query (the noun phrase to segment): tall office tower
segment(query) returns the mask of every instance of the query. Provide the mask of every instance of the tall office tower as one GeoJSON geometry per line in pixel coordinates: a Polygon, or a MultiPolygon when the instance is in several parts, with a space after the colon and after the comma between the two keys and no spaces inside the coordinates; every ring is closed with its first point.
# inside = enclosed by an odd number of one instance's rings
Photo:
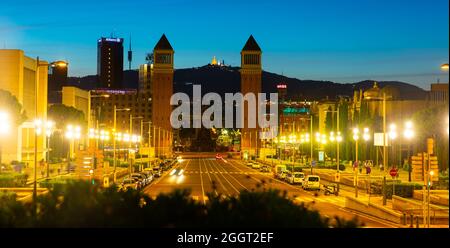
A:
{"type": "Polygon", "coordinates": [[[105,38],[101,37],[103,38],[98,39],[98,46],[97,69],[97,73],[99,80],[99,88],[119,89],[122,87],[123,75],[123,38],[105,38]]]}
{"type": "Polygon", "coordinates": [[[52,104],[53,103],[62,103],[62,88],[63,86],[67,86],[68,74],[68,63],[65,61],[57,61],[50,63],[49,69],[48,82],[48,103],[52,104]]]}
{"type": "MultiPolygon", "coordinates": [[[[251,35],[247,41],[241,52],[241,67],[240,71],[241,79],[241,93],[244,95],[248,93],[254,93],[257,97],[257,93],[261,93],[262,82],[261,78],[262,74],[261,57],[262,51],[252,35],[251,35]]],[[[257,116],[258,104],[256,101],[256,108],[255,112],[249,114],[255,114],[256,122],[256,128],[250,128],[248,125],[249,115],[248,104],[246,101],[243,106],[244,108],[244,125],[241,134],[241,151],[250,155],[256,155],[258,146],[260,146],[259,135],[258,123],[257,116]]]]}
{"type": "Polygon", "coordinates": [[[141,64],[139,68],[139,93],[142,94],[150,94],[151,92],[151,74],[153,66],[153,64],[141,64]]]}
{"type": "Polygon", "coordinates": [[[173,93],[173,76],[174,72],[173,65],[173,59],[174,51],[172,47],[164,34],[162,36],[154,48],[153,54],[154,58],[153,70],[151,74],[152,102],[152,122],[156,130],[155,134],[157,142],[156,145],[156,155],[165,155],[171,153],[172,141],[172,136],[173,134],[170,122],[170,115],[172,111],[172,107],[170,104],[170,99],[173,93]]]}

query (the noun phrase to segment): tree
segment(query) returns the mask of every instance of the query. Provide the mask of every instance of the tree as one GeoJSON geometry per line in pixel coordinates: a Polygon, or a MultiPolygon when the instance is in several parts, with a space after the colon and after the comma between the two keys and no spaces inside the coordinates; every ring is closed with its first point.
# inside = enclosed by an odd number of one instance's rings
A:
{"type": "Polygon", "coordinates": [[[25,111],[22,106],[14,95],[12,95],[9,91],[1,90],[0,88],[0,107],[2,111],[4,111],[8,112],[11,117],[12,121],[12,124],[17,127],[27,120],[27,116],[25,111]]]}
{"type": "MultiPolygon", "coordinates": [[[[22,107],[22,106],[14,95],[12,95],[9,91],[1,90],[0,88],[0,111],[4,111],[4,112],[8,113],[9,117],[11,120],[11,126],[16,127],[20,126],[23,122],[27,120],[26,112],[25,111],[22,107]]],[[[0,165],[1,167],[2,159],[2,149],[1,139],[0,141],[0,165]]]]}
{"type": "Polygon", "coordinates": [[[421,152],[422,151],[426,151],[426,142],[427,138],[435,138],[435,147],[434,152],[438,158],[438,163],[441,170],[447,170],[448,158],[448,135],[446,132],[446,128],[448,128],[448,123],[446,123],[445,118],[447,118],[449,112],[448,105],[441,105],[433,107],[424,109],[415,113],[412,118],[414,124],[415,132],[415,144],[417,144],[416,149],[421,152]]]}
{"type": "Polygon", "coordinates": [[[160,194],[155,200],[142,192],[134,190],[120,191],[115,187],[104,189],[86,182],[78,182],[74,181],[54,186],[47,194],[38,196],[37,201],[39,208],[38,214],[32,214],[33,209],[32,204],[24,204],[20,202],[12,195],[0,195],[0,227],[60,227],[64,228],[85,227],[153,227],[192,228],[243,227],[265,227],[278,228],[289,227],[297,228],[306,227],[310,228],[317,227],[321,228],[336,227],[358,227],[359,223],[352,221],[347,221],[336,218],[334,223],[327,218],[322,217],[317,211],[311,209],[304,205],[297,205],[287,198],[287,194],[274,190],[241,191],[239,195],[226,198],[222,195],[208,194],[209,199],[206,204],[193,200],[189,190],[178,190],[165,194],[160,194]]]}
{"type": "Polygon", "coordinates": [[[62,129],[63,129],[69,124],[85,126],[86,124],[86,120],[83,112],[73,107],[64,105],[65,104],[54,104],[49,107],[48,112],[48,118],[54,121],[56,125],[57,128],[62,129]]]}
{"type": "Polygon", "coordinates": [[[50,146],[53,150],[49,153],[51,158],[56,157],[65,157],[67,150],[65,149],[63,140],[65,129],[68,124],[76,125],[80,125],[84,129],[86,126],[86,122],[85,117],[83,112],[73,107],[68,106],[61,104],[54,104],[49,107],[47,115],[48,115],[48,119],[54,121],[57,132],[55,132],[50,140],[50,146]]]}
{"type": "Polygon", "coordinates": [[[145,60],[147,63],[148,64],[153,64],[154,60],[153,53],[147,53],[145,59],[145,60]]]}

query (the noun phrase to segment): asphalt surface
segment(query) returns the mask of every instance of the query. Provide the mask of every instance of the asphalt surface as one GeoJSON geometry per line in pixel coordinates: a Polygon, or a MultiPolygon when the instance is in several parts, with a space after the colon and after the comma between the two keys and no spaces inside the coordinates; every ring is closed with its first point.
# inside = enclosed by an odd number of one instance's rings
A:
{"type": "Polygon", "coordinates": [[[331,219],[335,216],[349,220],[355,218],[366,227],[376,227],[385,228],[400,227],[396,224],[345,209],[345,197],[332,195],[324,195],[323,191],[305,191],[298,185],[292,185],[274,178],[272,172],[261,172],[247,166],[243,161],[231,159],[218,159],[210,158],[187,159],[179,163],[170,170],[165,172],[162,176],[144,189],[145,194],[155,197],[161,193],[168,193],[176,189],[190,189],[193,199],[203,202],[207,201],[207,193],[230,195],[236,195],[244,190],[248,191],[273,188],[286,192],[288,197],[300,204],[302,203],[313,209],[318,211],[323,216],[331,219]],[[181,175],[171,175],[170,172],[175,168],[183,170],[181,175]]]}

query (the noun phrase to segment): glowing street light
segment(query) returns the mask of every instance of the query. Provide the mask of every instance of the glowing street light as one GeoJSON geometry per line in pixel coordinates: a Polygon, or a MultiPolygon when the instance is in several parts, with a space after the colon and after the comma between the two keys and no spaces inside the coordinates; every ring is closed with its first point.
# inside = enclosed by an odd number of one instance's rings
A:
{"type": "Polygon", "coordinates": [[[368,141],[370,139],[369,128],[364,128],[363,133],[363,137],[364,141],[368,141]]]}
{"type": "MultiPolygon", "coordinates": [[[[7,112],[0,111],[0,134],[2,136],[4,135],[8,135],[10,131],[10,118],[7,112]]],[[[1,167],[2,159],[2,150],[1,141],[3,140],[1,136],[0,138],[0,165],[1,167]]]]}
{"type": "Polygon", "coordinates": [[[69,124],[68,126],[67,124],[65,136],[68,140],[72,141],[70,143],[70,147],[69,158],[71,158],[73,157],[74,141],[75,140],[79,140],[81,137],[81,127],[79,126],[74,126],[69,124]]]}
{"type": "MultiPolygon", "coordinates": [[[[358,141],[360,137],[360,129],[355,127],[353,130],[353,138],[355,141],[355,165],[354,169],[355,175],[355,196],[357,199],[358,195],[358,169],[359,165],[358,158],[358,141]]],[[[368,141],[370,138],[369,128],[364,128],[363,131],[363,136],[362,136],[364,141],[368,141]]]]}
{"type": "Polygon", "coordinates": [[[408,139],[409,140],[413,138],[414,136],[414,131],[412,130],[413,126],[411,121],[407,121],[405,124],[405,129],[403,133],[404,138],[408,139]]]}
{"type": "Polygon", "coordinates": [[[390,124],[389,129],[388,135],[391,140],[395,140],[397,137],[397,126],[394,124],[390,124]]]}

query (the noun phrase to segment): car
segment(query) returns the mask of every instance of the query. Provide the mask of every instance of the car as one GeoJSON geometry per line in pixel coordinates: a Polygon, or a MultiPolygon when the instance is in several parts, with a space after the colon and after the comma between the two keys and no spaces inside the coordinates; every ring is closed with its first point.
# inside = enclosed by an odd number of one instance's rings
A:
{"type": "Polygon", "coordinates": [[[316,175],[308,175],[304,180],[304,181],[302,185],[303,189],[308,190],[320,190],[320,177],[316,175]]]}
{"type": "Polygon", "coordinates": [[[305,174],[301,172],[291,172],[286,175],[286,181],[291,184],[303,184],[304,178],[305,178],[305,174]]]}
{"type": "Polygon", "coordinates": [[[119,190],[125,191],[129,189],[139,190],[140,188],[139,180],[135,178],[130,178],[132,179],[126,178],[122,181],[122,182],[119,187],[119,190]]]}
{"type": "Polygon", "coordinates": [[[264,165],[260,167],[260,171],[263,172],[270,172],[270,167],[266,165],[264,165]]]}
{"type": "Polygon", "coordinates": [[[131,176],[131,178],[137,178],[135,179],[139,180],[140,184],[141,187],[145,187],[147,184],[147,178],[146,176],[139,173],[132,173],[131,176]]]}
{"type": "Polygon", "coordinates": [[[247,164],[248,167],[252,167],[253,165],[253,161],[248,161],[247,164]]]}
{"type": "Polygon", "coordinates": [[[283,170],[281,170],[277,175],[276,173],[276,177],[281,180],[284,180],[286,177],[287,172],[283,170]]]}
{"type": "Polygon", "coordinates": [[[154,178],[152,172],[148,170],[146,171],[140,172],[143,174],[147,176],[148,183],[151,183],[152,182],[154,178]]]}
{"type": "Polygon", "coordinates": [[[223,159],[222,155],[220,154],[216,154],[215,158],[218,160],[221,159],[223,159]]]}
{"type": "Polygon", "coordinates": [[[147,175],[145,175],[141,173],[131,173],[131,177],[134,178],[136,178],[142,182],[142,186],[146,186],[148,184],[147,175]]]}
{"type": "Polygon", "coordinates": [[[277,178],[279,173],[282,171],[286,171],[286,166],[287,165],[279,164],[275,166],[274,169],[274,177],[277,178]]]}
{"type": "Polygon", "coordinates": [[[184,171],[184,170],[180,168],[176,168],[172,170],[169,175],[172,176],[177,176],[175,177],[179,176],[182,176],[184,171]]]}
{"type": "Polygon", "coordinates": [[[259,169],[260,168],[260,164],[256,162],[255,161],[252,165],[252,168],[255,169],[259,169]]]}
{"type": "Polygon", "coordinates": [[[160,177],[162,175],[162,171],[160,167],[154,167],[153,170],[153,176],[156,177],[160,177]]]}

